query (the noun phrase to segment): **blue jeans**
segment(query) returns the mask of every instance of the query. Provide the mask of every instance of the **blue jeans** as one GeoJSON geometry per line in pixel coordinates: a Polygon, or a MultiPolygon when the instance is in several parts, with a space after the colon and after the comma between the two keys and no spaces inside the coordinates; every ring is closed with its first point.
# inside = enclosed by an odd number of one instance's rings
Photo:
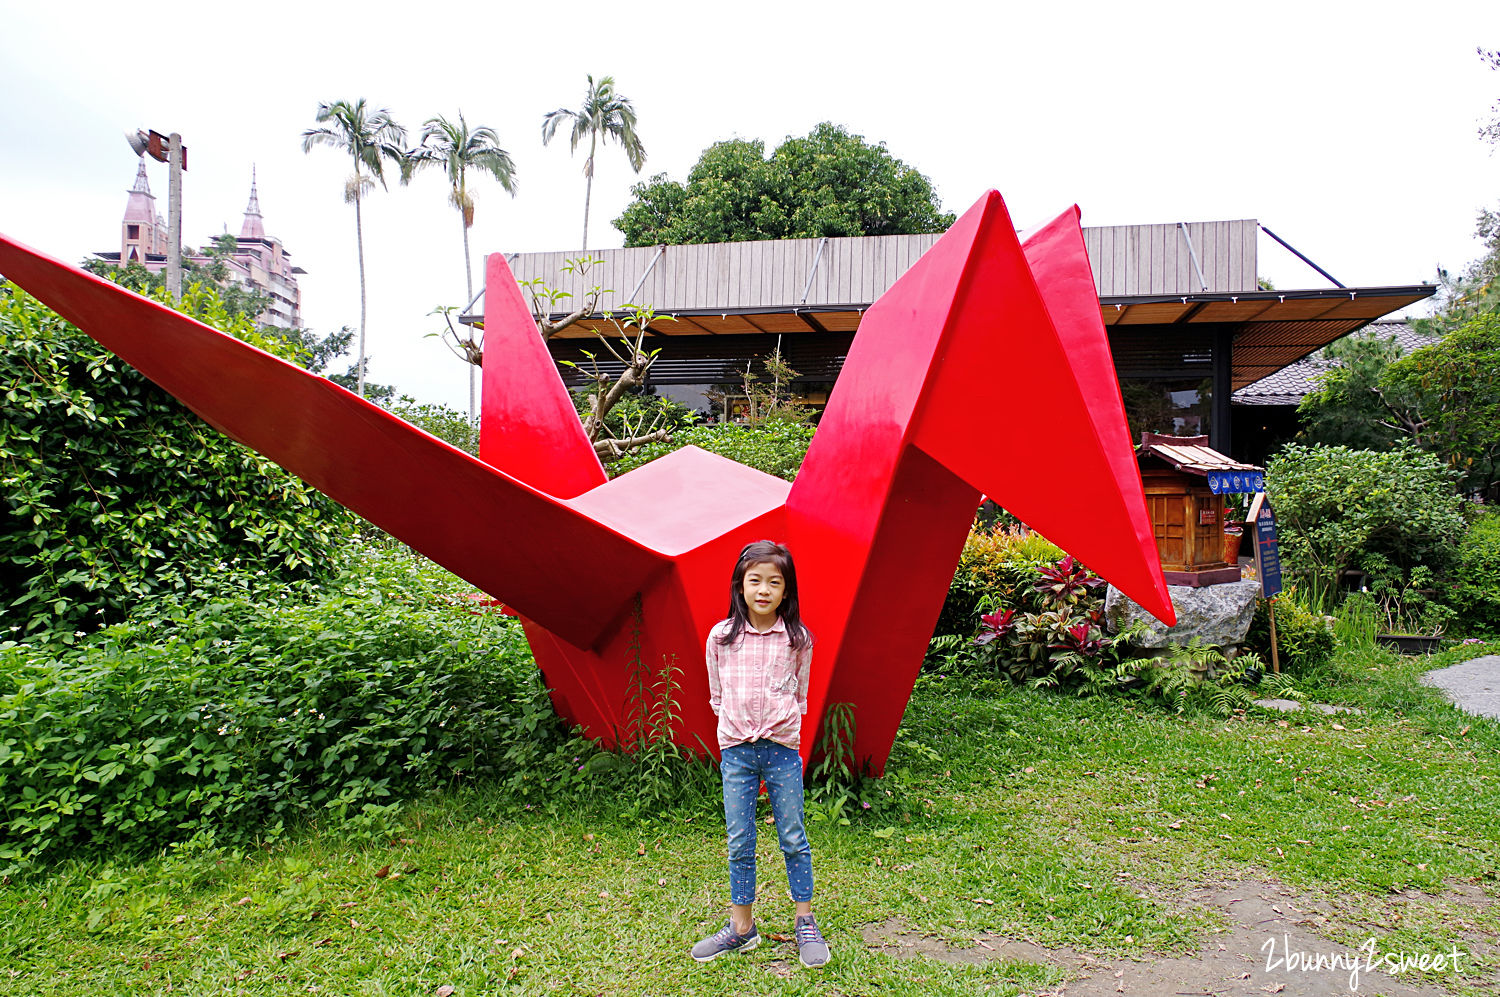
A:
{"type": "Polygon", "coordinates": [[[728,862],[732,905],[752,905],[756,895],[756,803],[762,779],[766,784],[785,862],[792,897],[795,902],[809,902],[813,894],[811,851],[804,827],[803,806],[803,764],[797,751],[771,741],[763,739],[722,749],[720,762],[728,839],[728,862]]]}

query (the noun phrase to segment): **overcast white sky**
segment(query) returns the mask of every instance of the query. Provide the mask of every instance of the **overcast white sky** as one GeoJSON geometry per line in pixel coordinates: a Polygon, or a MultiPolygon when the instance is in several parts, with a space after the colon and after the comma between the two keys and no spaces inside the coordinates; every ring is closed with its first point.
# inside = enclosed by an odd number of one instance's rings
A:
{"type": "MultiPolygon", "coordinates": [[[[778,141],[830,119],[876,142],[931,177],[946,209],[961,212],[991,186],[1001,191],[1022,228],[1078,202],[1089,225],[1258,218],[1349,285],[1414,284],[1477,257],[1476,210],[1500,202],[1500,160],[1475,134],[1500,89],[1474,47],[1500,48],[1500,5],[1491,0],[1382,3],[1034,3],[709,3],[400,5],[86,3],[6,5],[0,52],[0,231],[72,263],[119,245],[119,223],[137,164],[122,135],[138,127],[181,132],[191,152],[184,196],[184,241],[193,246],[240,224],[254,162],[266,225],[303,268],[304,321],[319,332],[359,322],[353,210],[341,201],[348,159],[326,147],[304,155],[299,144],[320,100],[367,98],[412,130],[439,112],[494,127],[518,164],[518,197],[481,181],[472,238],[477,283],[482,253],[576,249],[585,185],[564,136],[545,149],[539,139],[544,112],[580,103],[587,74],[612,75],[636,107],[648,158],[641,177],[661,172],[681,180],[706,145],[731,136],[778,141]]],[[[459,222],[436,171],[368,199],[365,211],[371,377],[425,400],[467,405],[466,369],[434,339],[433,306],[461,303],[464,286],[459,222]]],[[[615,146],[600,155],[590,230],[593,249],[621,244],[613,226],[635,178],[615,146]]],[[[1325,286],[1317,275],[1262,235],[1259,272],[1280,287],[1325,286]]],[[[166,165],[148,162],[153,190],[165,214],[166,165]]]]}

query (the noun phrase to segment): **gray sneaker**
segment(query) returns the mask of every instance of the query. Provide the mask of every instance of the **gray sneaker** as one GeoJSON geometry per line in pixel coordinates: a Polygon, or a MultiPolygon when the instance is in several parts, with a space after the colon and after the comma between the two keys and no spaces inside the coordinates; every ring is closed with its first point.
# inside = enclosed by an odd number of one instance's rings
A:
{"type": "Polygon", "coordinates": [[[735,933],[732,920],[714,934],[697,942],[690,952],[694,959],[701,962],[710,961],[723,954],[735,952],[747,952],[757,947],[761,940],[756,927],[753,923],[746,934],[735,933]]]}
{"type": "Polygon", "coordinates": [[[821,967],[829,961],[830,955],[829,946],[819,930],[814,916],[810,914],[795,917],[795,936],[800,960],[803,965],[812,968],[821,967]]]}

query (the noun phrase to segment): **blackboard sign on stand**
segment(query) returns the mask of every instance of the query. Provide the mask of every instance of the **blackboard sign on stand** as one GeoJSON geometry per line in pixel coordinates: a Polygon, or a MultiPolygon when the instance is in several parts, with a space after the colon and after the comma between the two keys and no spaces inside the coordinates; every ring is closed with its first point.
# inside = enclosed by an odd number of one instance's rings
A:
{"type": "Polygon", "coordinates": [[[1274,514],[1265,492],[1256,495],[1252,502],[1248,518],[1254,525],[1257,574],[1261,583],[1263,597],[1270,601],[1269,613],[1273,672],[1280,674],[1279,655],[1275,615],[1275,598],[1282,590],[1282,581],[1278,539],[1274,514]]]}

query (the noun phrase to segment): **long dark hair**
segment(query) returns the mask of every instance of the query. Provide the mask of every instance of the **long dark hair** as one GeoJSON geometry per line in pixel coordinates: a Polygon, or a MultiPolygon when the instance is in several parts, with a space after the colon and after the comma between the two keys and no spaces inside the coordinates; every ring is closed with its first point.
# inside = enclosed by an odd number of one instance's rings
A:
{"type": "Polygon", "coordinates": [[[749,611],[743,592],[743,579],[749,568],[755,564],[766,563],[773,564],[783,577],[785,589],[778,611],[786,630],[790,646],[800,649],[811,643],[811,635],[800,619],[800,607],[795,569],[791,553],[785,546],[771,541],[758,541],[747,545],[742,549],[731,576],[729,613],[728,618],[730,626],[718,639],[720,644],[727,645],[738,640],[749,622],[749,611]]]}

